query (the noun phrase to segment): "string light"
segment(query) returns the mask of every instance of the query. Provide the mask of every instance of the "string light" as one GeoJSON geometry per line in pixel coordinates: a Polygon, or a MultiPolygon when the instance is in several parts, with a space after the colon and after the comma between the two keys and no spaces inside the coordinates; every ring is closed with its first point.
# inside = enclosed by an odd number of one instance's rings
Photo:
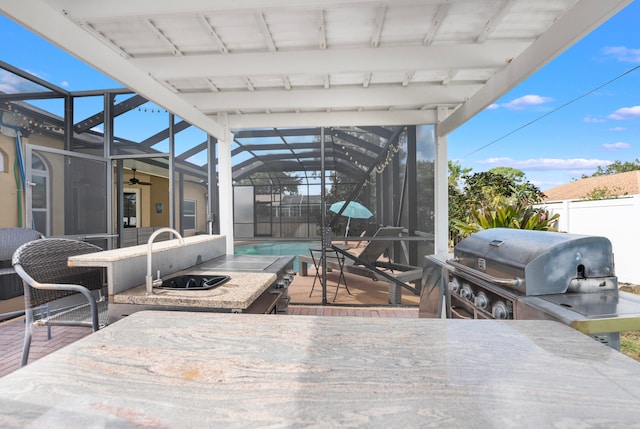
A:
{"type": "Polygon", "coordinates": [[[32,133],[35,131],[63,132],[63,127],[55,126],[50,124],[43,121],[39,121],[30,116],[24,114],[19,110],[9,103],[5,102],[6,107],[7,105],[7,110],[13,118],[16,125],[26,131],[32,133]]]}
{"type": "MultiPolygon", "coordinates": [[[[5,101],[4,103],[6,111],[10,113],[13,118],[16,125],[29,133],[35,133],[42,134],[38,131],[46,131],[58,133],[64,132],[64,127],[53,125],[44,121],[40,121],[27,114],[24,114],[11,103],[5,101]]],[[[103,121],[103,115],[100,113],[88,118],[82,122],[82,126],[86,128],[103,121]]],[[[147,109],[139,107],[138,111],[143,111],[146,113],[165,113],[168,111],[158,108],[147,109]]]]}
{"type": "Polygon", "coordinates": [[[137,110],[140,112],[149,113],[167,113],[167,110],[162,109],[158,108],[157,109],[153,108],[149,109],[140,107],[139,106],[137,110]]]}
{"type": "Polygon", "coordinates": [[[391,162],[396,154],[401,150],[401,142],[399,142],[395,145],[390,145],[387,151],[385,158],[381,162],[381,163],[376,166],[376,172],[380,174],[384,171],[391,162]]]}
{"type": "MultiPolygon", "coordinates": [[[[395,145],[391,144],[388,148],[384,158],[375,168],[375,171],[380,174],[384,171],[391,162],[396,154],[401,151],[402,145],[401,141],[398,141],[395,145]]],[[[342,144],[339,148],[346,158],[356,166],[356,167],[364,169],[369,167],[353,159],[353,155],[351,155],[346,145],[342,144]]]]}

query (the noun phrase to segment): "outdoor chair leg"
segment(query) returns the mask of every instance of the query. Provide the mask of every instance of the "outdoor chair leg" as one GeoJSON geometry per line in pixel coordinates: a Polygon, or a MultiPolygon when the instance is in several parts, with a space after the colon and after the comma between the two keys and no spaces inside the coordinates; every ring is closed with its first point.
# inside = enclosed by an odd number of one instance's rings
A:
{"type": "MultiPolygon", "coordinates": [[[[48,320],[50,317],[50,310],[51,308],[49,303],[47,303],[46,306],[46,316],[48,320]]],[[[51,326],[49,325],[47,325],[47,334],[48,340],[51,340],[52,337],[51,332],[51,326]]]]}
{"type": "MultiPolygon", "coordinates": [[[[50,303],[48,303],[44,305],[35,309],[38,313],[38,317],[43,317],[43,313],[47,320],[50,318],[51,312],[51,308],[50,303]]],[[[47,339],[51,341],[52,335],[52,329],[50,325],[47,325],[47,339]]]]}
{"type": "Polygon", "coordinates": [[[30,308],[26,311],[25,324],[25,336],[24,340],[22,357],[21,362],[21,366],[27,365],[30,350],[30,346],[32,338],[33,332],[33,312],[30,308]]]}

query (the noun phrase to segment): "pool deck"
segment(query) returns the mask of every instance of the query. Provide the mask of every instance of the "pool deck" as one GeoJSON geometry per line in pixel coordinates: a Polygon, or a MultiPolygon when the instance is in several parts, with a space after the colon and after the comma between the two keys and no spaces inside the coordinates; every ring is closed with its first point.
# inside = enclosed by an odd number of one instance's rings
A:
{"type": "MultiPolygon", "coordinates": [[[[362,277],[345,274],[351,295],[341,285],[334,305],[321,306],[322,293],[318,283],[310,299],[309,295],[314,278],[312,269],[307,277],[296,275],[289,288],[291,303],[286,314],[297,315],[369,317],[418,318],[418,297],[403,290],[403,303],[407,306],[385,306],[388,301],[387,282],[369,280],[362,277]]],[[[19,369],[24,335],[24,316],[0,324],[0,377],[19,369]]],[[[35,328],[32,342],[29,362],[35,361],[90,334],[90,328],[52,326],[52,340],[47,340],[46,328],[35,328]]],[[[328,285],[327,294],[330,304],[335,292],[336,271],[327,274],[328,285]]],[[[23,297],[17,297],[10,300],[0,301],[0,313],[6,306],[13,310],[17,306],[22,303],[23,297]]],[[[284,317],[284,313],[273,317],[284,317]]]]}

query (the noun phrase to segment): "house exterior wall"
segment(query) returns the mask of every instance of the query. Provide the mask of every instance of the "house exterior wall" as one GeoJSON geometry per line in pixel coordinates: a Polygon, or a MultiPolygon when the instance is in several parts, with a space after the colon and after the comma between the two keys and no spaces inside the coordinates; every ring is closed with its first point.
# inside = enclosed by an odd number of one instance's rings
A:
{"type": "Polygon", "coordinates": [[[2,210],[0,210],[0,227],[15,227],[20,225],[18,213],[18,191],[14,176],[15,154],[15,138],[9,137],[0,133],[0,149],[4,160],[3,169],[0,173],[0,199],[2,202],[2,210]]]}
{"type": "Polygon", "coordinates": [[[196,230],[186,230],[184,235],[187,236],[193,235],[198,232],[207,232],[206,221],[206,197],[205,199],[206,190],[203,186],[191,183],[185,183],[184,188],[184,198],[187,200],[192,200],[196,202],[196,230]]]}
{"type": "Polygon", "coordinates": [[[150,186],[144,186],[142,198],[142,203],[149,213],[148,219],[143,213],[143,222],[148,222],[146,226],[159,227],[170,225],[169,184],[169,179],[161,177],[140,175],[144,177],[143,181],[148,181],[153,184],[150,186]],[[157,208],[157,204],[160,204],[162,208],[161,213],[157,208]]]}
{"type": "Polygon", "coordinates": [[[638,245],[640,238],[640,194],[631,196],[613,199],[589,201],[571,201],[549,202],[543,205],[552,214],[560,213],[558,231],[569,233],[607,237],[612,243],[615,261],[615,271],[619,281],[625,283],[640,284],[640,274],[638,254],[638,245]]]}
{"type": "MultiPolygon", "coordinates": [[[[4,159],[4,169],[0,173],[0,200],[2,203],[2,210],[0,210],[0,227],[14,227],[23,226],[25,221],[24,193],[24,189],[20,190],[22,199],[21,210],[19,210],[18,197],[18,187],[16,183],[16,176],[20,175],[19,168],[16,172],[16,140],[15,133],[11,128],[5,127],[0,134],[0,150],[4,159]]],[[[22,149],[24,158],[26,144],[32,144],[40,146],[55,148],[62,148],[62,143],[55,139],[36,134],[34,134],[29,137],[22,137],[22,149]]],[[[52,194],[52,203],[57,202],[52,194]]],[[[58,166],[51,165],[52,169],[58,166]]]]}
{"type": "MultiPolygon", "coordinates": [[[[0,132],[0,151],[2,155],[3,167],[0,171],[0,199],[2,206],[0,213],[0,228],[25,226],[24,190],[21,190],[22,206],[22,221],[19,217],[18,191],[14,174],[14,169],[16,157],[15,147],[16,141],[14,134],[0,132]]],[[[157,227],[169,225],[169,182],[166,178],[137,173],[139,180],[152,182],[152,186],[141,186],[141,213],[139,222],[141,227],[157,227]],[[156,203],[161,203],[163,208],[162,213],[156,213],[156,203]]],[[[50,214],[50,235],[64,235],[64,206],[65,202],[64,193],[64,157],[40,151],[34,146],[34,151],[46,164],[49,170],[50,214]]],[[[206,231],[206,188],[193,184],[185,184],[185,198],[196,201],[197,215],[196,214],[197,227],[196,231],[190,231],[185,235],[193,235],[197,232],[206,231]]],[[[63,144],[61,140],[33,133],[30,137],[22,137],[23,153],[27,144],[44,147],[62,149],[63,144]]],[[[133,175],[127,169],[124,174],[125,184],[133,175]]],[[[180,217],[176,215],[176,222],[179,223],[180,217]]]]}

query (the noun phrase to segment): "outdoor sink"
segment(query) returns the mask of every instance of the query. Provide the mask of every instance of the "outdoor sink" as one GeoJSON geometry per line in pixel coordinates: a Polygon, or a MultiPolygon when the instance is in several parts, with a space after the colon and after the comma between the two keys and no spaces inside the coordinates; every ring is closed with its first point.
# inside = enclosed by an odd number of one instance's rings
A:
{"type": "Polygon", "coordinates": [[[156,287],[160,289],[173,290],[185,290],[194,291],[211,289],[219,286],[228,281],[230,277],[226,275],[180,275],[163,280],[162,285],[156,287]]]}

